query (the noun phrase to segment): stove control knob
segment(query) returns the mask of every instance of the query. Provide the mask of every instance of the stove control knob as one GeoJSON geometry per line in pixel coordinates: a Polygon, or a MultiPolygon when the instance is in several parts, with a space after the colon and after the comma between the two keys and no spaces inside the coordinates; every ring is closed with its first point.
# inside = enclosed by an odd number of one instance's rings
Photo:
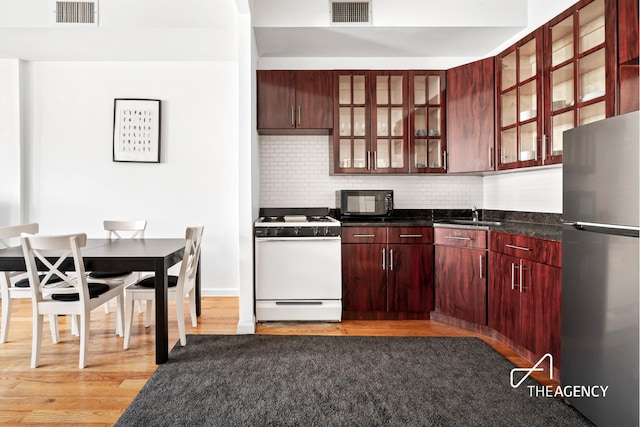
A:
{"type": "Polygon", "coordinates": [[[301,235],[300,234],[300,227],[295,227],[294,230],[294,234],[297,236],[301,235]]]}

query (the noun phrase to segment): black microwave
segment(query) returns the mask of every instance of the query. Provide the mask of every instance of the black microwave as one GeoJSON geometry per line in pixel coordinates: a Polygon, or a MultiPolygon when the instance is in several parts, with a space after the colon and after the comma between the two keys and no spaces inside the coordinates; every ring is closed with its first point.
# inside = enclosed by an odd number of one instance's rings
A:
{"type": "Polygon", "coordinates": [[[391,214],[393,207],[393,190],[338,190],[336,204],[341,216],[385,216],[391,214]]]}

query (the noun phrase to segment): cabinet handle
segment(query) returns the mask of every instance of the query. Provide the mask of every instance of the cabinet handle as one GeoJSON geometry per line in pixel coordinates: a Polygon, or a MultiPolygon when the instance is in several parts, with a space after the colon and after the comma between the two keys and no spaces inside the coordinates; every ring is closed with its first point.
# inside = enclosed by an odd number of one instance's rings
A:
{"type": "Polygon", "coordinates": [[[542,164],[543,166],[546,162],[546,148],[547,138],[546,134],[543,134],[542,137],[542,164]]]}
{"type": "Polygon", "coordinates": [[[529,248],[508,244],[505,244],[506,247],[509,248],[526,251],[531,251],[531,249],[529,248]]]}
{"type": "Polygon", "coordinates": [[[421,238],[424,237],[420,234],[400,234],[399,237],[402,238],[421,238]]]}
{"type": "Polygon", "coordinates": [[[389,254],[389,259],[390,257],[389,263],[390,263],[389,267],[392,272],[393,270],[393,249],[390,249],[389,254]]]}
{"type": "Polygon", "coordinates": [[[479,272],[480,279],[484,278],[483,275],[483,256],[481,255],[479,255],[479,268],[480,274],[479,272]]]}
{"type": "Polygon", "coordinates": [[[448,171],[448,156],[447,151],[444,151],[443,154],[443,164],[445,172],[447,169],[448,171]]]}
{"type": "Polygon", "coordinates": [[[511,274],[511,290],[514,290],[515,288],[515,269],[519,267],[516,267],[515,263],[512,263],[511,274]]]}
{"type": "Polygon", "coordinates": [[[523,272],[525,268],[524,267],[522,264],[522,260],[520,260],[519,277],[519,282],[520,293],[524,292],[523,291],[523,272]]]}
{"type": "Polygon", "coordinates": [[[295,108],[292,104],[291,109],[291,126],[294,127],[295,127],[295,108]]]}
{"type": "Polygon", "coordinates": [[[298,106],[298,126],[302,125],[301,124],[301,106],[298,106]]]}
{"type": "Polygon", "coordinates": [[[490,163],[489,161],[490,168],[492,168],[494,167],[493,162],[493,147],[489,147],[489,157],[490,163]]]}
{"type": "Polygon", "coordinates": [[[374,157],[373,168],[374,170],[377,169],[377,151],[372,152],[374,153],[374,157]]]}
{"type": "Polygon", "coordinates": [[[375,234],[353,234],[352,237],[362,237],[371,238],[375,237],[375,234]]]}
{"type": "Polygon", "coordinates": [[[371,151],[367,151],[367,169],[370,170],[371,170],[371,151]]]}
{"type": "Polygon", "coordinates": [[[381,252],[382,252],[382,269],[385,270],[386,270],[386,263],[385,265],[386,259],[385,248],[383,248],[381,252]]]}
{"type": "Polygon", "coordinates": [[[465,237],[455,236],[447,235],[446,234],[445,239],[462,240],[469,241],[473,240],[473,239],[469,237],[465,237]]]}

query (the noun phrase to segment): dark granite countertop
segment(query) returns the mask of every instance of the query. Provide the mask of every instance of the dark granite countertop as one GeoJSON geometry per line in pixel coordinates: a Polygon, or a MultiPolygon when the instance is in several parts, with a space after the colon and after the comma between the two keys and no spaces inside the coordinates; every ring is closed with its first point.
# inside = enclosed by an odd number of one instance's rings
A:
{"type": "MultiPolygon", "coordinates": [[[[482,229],[558,241],[561,241],[562,236],[561,215],[552,213],[521,212],[515,211],[479,210],[480,218],[486,221],[496,221],[502,223],[498,225],[490,225],[482,227],[482,229]]],[[[446,224],[446,221],[454,219],[472,219],[471,210],[443,210],[437,209],[415,210],[409,209],[405,210],[394,210],[392,216],[369,218],[340,218],[343,227],[356,226],[431,226],[439,227],[448,226],[467,228],[479,228],[475,226],[455,225],[446,224]]]]}

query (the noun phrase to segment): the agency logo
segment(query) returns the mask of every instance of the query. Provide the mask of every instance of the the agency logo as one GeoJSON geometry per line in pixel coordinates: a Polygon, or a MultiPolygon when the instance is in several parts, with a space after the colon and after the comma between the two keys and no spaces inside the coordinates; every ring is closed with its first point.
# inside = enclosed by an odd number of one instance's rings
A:
{"type": "MultiPolygon", "coordinates": [[[[553,398],[557,397],[572,398],[605,398],[609,386],[593,385],[565,385],[561,386],[543,385],[526,385],[530,397],[544,397],[553,398]]],[[[518,388],[532,373],[544,371],[544,368],[539,366],[548,358],[549,364],[549,378],[553,380],[553,356],[548,353],[540,358],[531,368],[515,368],[511,370],[510,377],[510,381],[512,388],[518,388]],[[517,382],[515,382],[515,374],[519,372],[525,372],[524,376],[517,382]]]]}

